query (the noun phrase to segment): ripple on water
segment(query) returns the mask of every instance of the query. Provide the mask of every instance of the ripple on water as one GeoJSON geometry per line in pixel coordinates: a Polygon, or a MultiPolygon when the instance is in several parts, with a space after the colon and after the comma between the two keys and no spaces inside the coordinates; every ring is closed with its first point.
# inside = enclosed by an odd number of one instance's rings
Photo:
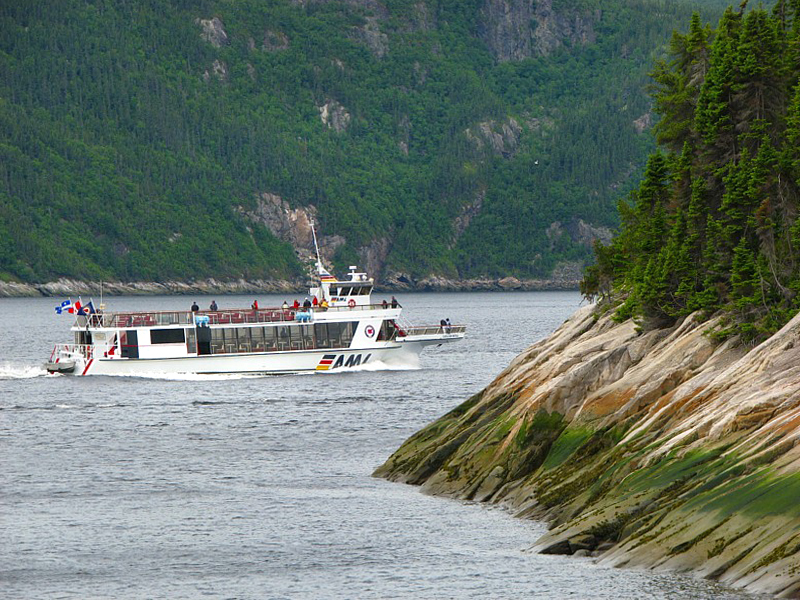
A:
{"type": "MultiPolygon", "coordinates": [[[[64,319],[43,320],[52,313],[51,299],[0,300],[9,324],[0,340],[0,356],[14,357],[0,368],[0,434],[12,442],[3,445],[0,499],[4,513],[0,523],[0,577],[4,598],[188,598],[207,597],[319,599],[570,598],[601,600],[744,597],[709,583],[675,575],[611,569],[586,560],[543,556],[525,551],[544,530],[543,524],[513,519],[502,510],[427,496],[416,488],[371,478],[371,473],[410,435],[487,385],[526,344],[556,328],[579,304],[578,293],[431,294],[402,296],[410,321],[438,323],[442,317],[471,324],[466,341],[425,351],[419,369],[377,372],[367,368],[341,375],[309,376],[196,376],[164,378],[46,376],[40,366],[55,343],[69,340],[64,319]],[[32,330],[41,331],[42,340],[29,340],[32,330]]],[[[114,298],[111,309],[132,310],[151,308],[186,309],[185,297],[137,298],[114,298]]],[[[250,305],[252,298],[216,298],[223,306],[250,305]]],[[[280,304],[284,298],[259,296],[260,305],[280,304]]]]}

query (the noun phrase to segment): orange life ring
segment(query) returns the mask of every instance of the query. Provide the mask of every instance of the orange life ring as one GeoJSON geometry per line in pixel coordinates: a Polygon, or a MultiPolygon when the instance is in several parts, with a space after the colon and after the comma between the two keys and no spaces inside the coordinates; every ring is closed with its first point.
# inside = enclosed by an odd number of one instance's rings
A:
{"type": "Polygon", "coordinates": [[[354,308],[356,305],[356,303],[354,299],[351,299],[348,301],[348,305],[350,309],[354,308]]]}

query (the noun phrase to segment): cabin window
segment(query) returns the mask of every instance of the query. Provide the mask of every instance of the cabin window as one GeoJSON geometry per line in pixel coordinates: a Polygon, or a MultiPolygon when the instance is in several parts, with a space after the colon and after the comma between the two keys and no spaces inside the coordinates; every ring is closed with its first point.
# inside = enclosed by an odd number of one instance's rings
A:
{"type": "Polygon", "coordinates": [[[263,330],[265,346],[265,350],[273,350],[277,349],[277,327],[264,327],[263,330]]]}
{"type": "Polygon", "coordinates": [[[192,354],[197,353],[197,345],[196,334],[194,329],[186,329],[186,335],[187,353],[192,354]]]}
{"type": "Polygon", "coordinates": [[[396,326],[393,320],[384,320],[381,326],[377,340],[380,341],[389,341],[393,340],[396,336],[396,326]]]}
{"type": "Polygon", "coordinates": [[[321,348],[330,348],[349,347],[352,341],[353,335],[355,330],[356,322],[330,322],[328,323],[319,323],[314,325],[314,332],[316,340],[316,347],[321,348]]]}
{"type": "Polygon", "coordinates": [[[340,333],[341,347],[349,347],[351,344],[357,324],[356,322],[345,322],[340,324],[342,325],[340,333]]]}
{"type": "Polygon", "coordinates": [[[220,354],[225,352],[224,345],[224,330],[221,328],[211,328],[211,350],[213,354],[220,354]]]}
{"type": "Polygon", "coordinates": [[[251,329],[250,334],[251,332],[252,350],[255,352],[264,352],[264,328],[260,327],[256,327],[251,329]]]}
{"type": "Polygon", "coordinates": [[[122,330],[120,337],[120,353],[123,358],[139,358],[138,336],[138,332],[135,330],[122,330]]]}
{"type": "Polygon", "coordinates": [[[251,352],[250,328],[236,328],[235,332],[238,343],[238,352],[251,352]]]}
{"type": "Polygon", "coordinates": [[[152,329],[150,332],[151,344],[183,343],[186,341],[185,336],[185,331],[182,329],[152,329]]]}
{"type": "Polygon", "coordinates": [[[315,346],[314,341],[313,330],[313,326],[309,325],[299,325],[300,332],[300,336],[302,340],[303,347],[306,349],[313,349],[315,346]]]}

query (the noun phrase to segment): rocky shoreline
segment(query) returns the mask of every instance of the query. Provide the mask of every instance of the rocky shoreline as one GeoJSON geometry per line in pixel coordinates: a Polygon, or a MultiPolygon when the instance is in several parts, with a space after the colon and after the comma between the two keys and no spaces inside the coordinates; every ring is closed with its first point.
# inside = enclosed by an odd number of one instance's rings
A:
{"type": "MultiPolygon", "coordinates": [[[[141,282],[90,282],[63,278],[56,281],[43,283],[0,282],[0,297],[73,296],[83,295],[99,297],[101,292],[106,296],[135,295],[249,294],[256,293],[305,293],[311,282],[300,280],[222,280],[210,279],[190,281],[141,282]]],[[[376,286],[376,291],[393,292],[438,291],[515,291],[577,290],[579,280],[572,278],[559,278],[535,280],[521,280],[514,278],[457,280],[434,276],[418,280],[401,275],[379,282],[376,286]]]]}
{"type": "Polygon", "coordinates": [[[534,546],[541,552],[593,557],[602,563],[615,566],[686,571],[752,591],[793,598],[800,593],[800,315],[756,348],[737,344],[735,339],[720,344],[707,334],[716,321],[703,322],[692,314],[673,327],[642,332],[634,322],[615,323],[611,314],[591,306],[580,309],[549,337],[528,348],[487,388],[408,439],[374,475],[419,486],[428,493],[506,505],[519,517],[549,520],[552,527],[534,546]]]}

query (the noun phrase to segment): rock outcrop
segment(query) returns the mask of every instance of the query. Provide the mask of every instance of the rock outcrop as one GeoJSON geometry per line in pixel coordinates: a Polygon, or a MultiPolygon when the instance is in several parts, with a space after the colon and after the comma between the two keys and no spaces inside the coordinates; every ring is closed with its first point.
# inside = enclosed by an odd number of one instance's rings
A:
{"type": "Polygon", "coordinates": [[[218,60],[220,59],[215,59],[210,70],[204,71],[203,78],[205,82],[209,82],[213,77],[222,82],[227,82],[229,79],[229,74],[227,64],[223,61],[218,60]]]}
{"type": "Polygon", "coordinates": [[[537,56],[546,56],[564,45],[586,45],[595,41],[594,23],[599,20],[601,14],[567,10],[553,11],[552,0],[485,0],[481,9],[479,35],[499,62],[518,61],[537,56]]]}
{"type": "Polygon", "coordinates": [[[581,277],[580,270],[559,267],[554,270],[554,274],[551,278],[543,279],[525,279],[521,280],[513,277],[491,278],[456,279],[437,275],[430,275],[417,280],[408,274],[400,272],[389,272],[380,280],[379,288],[393,291],[504,291],[515,290],[522,291],[577,290],[581,277]]]}
{"type": "Polygon", "coordinates": [[[465,130],[465,134],[473,143],[478,150],[488,149],[493,153],[504,158],[512,158],[516,152],[522,130],[517,120],[509,116],[505,121],[499,123],[493,120],[485,121],[465,130]]]}
{"type": "Polygon", "coordinates": [[[696,572],[706,577],[751,590],[792,598],[800,594],[800,336],[800,314],[766,342],[750,350],[731,341],[719,344],[708,333],[718,322],[702,322],[693,314],[671,328],[641,332],[634,322],[615,323],[610,313],[591,306],[582,308],[549,337],[531,346],[484,390],[409,439],[375,474],[392,480],[421,485],[427,492],[509,505],[521,517],[548,519],[554,526],[534,547],[543,552],[597,556],[603,564],[696,572]]]}
{"type": "Polygon", "coordinates": [[[376,58],[381,58],[389,51],[389,38],[385,33],[381,32],[378,17],[374,16],[365,17],[365,25],[353,28],[353,37],[357,40],[363,42],[376,58]]]}
{"type": "Polygon", "coordinates": [[[224,28],[223,22],[216,16],[211,19],[196,19],[195,23],[201,26],[201,38],[215,47],[219,48],[230,43],[228,35],[224,28]]]}
{"type": "Polygon", "coordinates": [[[351,116],[343,105],[334,100],[329,100],[324,104],[317,107],[319,111],[322,123],[340,133],[347,128],[351,120],[351,116]]]}
{"type": "MultiPolygon", "coordinates": [[[[248,210],[241,206],[237,208],[241,214],[251,221],[262,225],[271,231],[275,237],[291,244],[302,262],[307,262],[315,257],[315,252],[311,225],[312,221],[316,221],[317,208],[312,205],[302,207],[292,208],[289,203],[276,194],[265,192],[257,195],[254,209],[248,210]]],[[[346,240],[339,235],[323,236],[319,235],[318,240],[321,254],[324,260],[329,262],[335,252],[346,240]]]]}
{"type": "Polygon", "coordinates": [[[485,190],[481,190],[475,194],[475,198],[461,206],[461,208],[453,223],[453,237],[448,247],[453,248],[469,226],[472,221],[481,211],[486,194],[485,190]]]}
{"type": "MultiPolygon", "coordinates": [[[[0,282],[0,297],[18,297],[100,295],[101,287],[105,295],[231,294],[244,293],[281,293],[289,291],[302,292],[310,285],[307,278],[266,280],[225,279],[207,279],[187,281],[103,281],[86,281],[62,278],[56,281],[40,283],[0,282]]],[[[444,291],[525,291],[576,290],[580,279],[580,271],[564,264],[564,268],[557,268],[553,278],[538,280],[521,280],[511,277],[496,279],[477,279],[459,280],[433,276],[417,280],[403,273],[393,272],[378,280],[375,290],[391,292],[444,291]]],[[[362,261],[358,265],[365,268],[370,275],[380,272],[380,268],[372,266],[382,264],[386,240],[381,239],[357,250],[362,261]]],[[[301,250],[297,254],[304,254],[306,262],[310,261],[310,250],[301,250]]],[[[334,239],[344,240],[337,236],[329,236],[334,239]]],[[[323,260],[328,261],[327,255],[323,255],[323,260]]]]}

